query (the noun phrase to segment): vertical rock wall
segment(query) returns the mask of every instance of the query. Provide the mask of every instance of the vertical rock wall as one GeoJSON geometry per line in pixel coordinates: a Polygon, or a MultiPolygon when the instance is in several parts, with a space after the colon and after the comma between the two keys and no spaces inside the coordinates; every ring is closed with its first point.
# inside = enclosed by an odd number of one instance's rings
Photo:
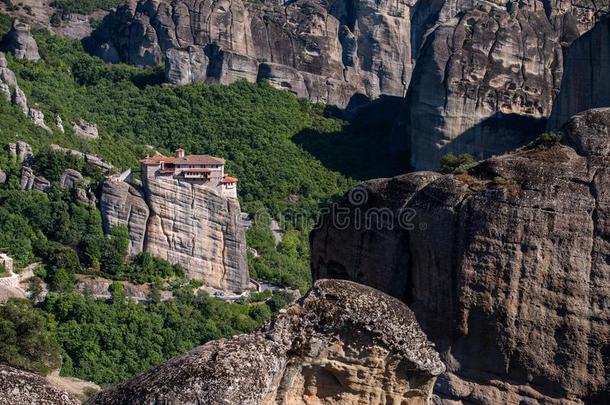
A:
{"type": "Polygon", "coordinates": [[[178,265],[184,268],[190,277],[203,281],[211,287],[229,291],[242,291],[248,286],[249,280],[246,251],[245,230],[239,222],[241,211],[237,200],[223,197],[215,191],[203,186],[193,185],[187,182],[173,179],[149,179],[144,185],[143,194],[125,182],[107,180],[104,185],[100,204],[105,226],[124,225],[128,227],[130,236],[130,254],[136,254],[144,251],[178,265]]]}

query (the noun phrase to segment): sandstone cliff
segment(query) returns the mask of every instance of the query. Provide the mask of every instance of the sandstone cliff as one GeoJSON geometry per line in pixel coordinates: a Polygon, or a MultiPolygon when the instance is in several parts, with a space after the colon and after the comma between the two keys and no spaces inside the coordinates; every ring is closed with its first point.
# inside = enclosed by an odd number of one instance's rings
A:
{"type": "Polygon", "coordinates": [[[126,182],[107,180],[103,187],[100,205],[105,226],[124,225],[128,227],[130,236],[130,254],[134,255],[144,251],[183,267],[190,277],[204,281],[211,287],[231,291],[242,291],[248,286],[249,280],[246,251],[245,231],[239,220],[241,212],[239,202],[235,199],[224,197],[208,187],[194,185],[182,180],[170,179],[159,180],[148,179],[141,192],[126,182]]]}
{"type": "Polygon", "coordinates": [[[415,313],[423,329],[436,344],[450,372],[438,383],[437,392],[446,398],[474,403],[489,403],[491,397],[510,404],[538,400],[544,403],[587,401],[591,403],[608,403],[610,388],[609,368],[610,308],[609,227],[610,207],[608,194],[610,174],[610,109],[589,111],[573,118],[564,129],[566,145],[542,144],[490,159],[461,174],[413,173],[395,178],[371,181],[359,186],[340,206],[349,210],[352,223],[326,215],[311,236],[313,278],[345,278],[364,283],[388,292],[406,302],[415,313]],[[386,212],[385,222],[372,218],[370,225],[355,226],[357,212],[362,216],[386,212]]]}
{"type": "Polygon", "coordinates": [[[543,11],[531,11],[514,5],[514,9],[503,7],[482,6],[465,11],[454,18],[438,26],[429,34],[423,47],[415,70],[406,103],[404,130],[409,141],[410,163],[416,170],[435,169],[445,153],[469,153],[479,159],[510,150],[526,143],[544,128],[544,118],[550,114],[554,97],[558,90],[562,71],[561,50],[557,35],[543,11]]]}
{"type": "Polygon", "coordinates": [[[449,152],[474,154],[476,158],[485,158],[523,145],[544,128],[560,86],[563,69],[563,49],[592,27],[609,9],[610,1],[568,0],[406,0],[402,1],[304,0],[281,3],[269,0],[259,2],[183,0],[140,0],[120,8],[108,17],[88,42],[91,51],[108,61],[147,65],[165,64],[167,81],[176,85],[196,82],[229,83],[239,79],[251,81],[266,80],[277,88],[288,90],[300,97],[344,107],[356,105],[363,95],[371,99],[384,95],[406,96],[402,115],[396,120],[391,148],[406,155],[415,169],[437,168],[441,156],[449,152]]]}
{"type": "Polygon", "coordinates": [[[344,107],[357,92],[374,99],[381,94],[403,96],[408,85],[412,67],[410,22],[411,8],[417,1],[382,2],[366,1],[355,4],[351,1],[299,0],[295,2],[279,3],[274,1],[244,2],[240,0],[215,2],[203,1],[142,1],[117,9],[94,34],[90,45],[92,52],[110,62],[123,61],[139,65],[158,65],[165,61],[167,78],[171,83],[180,84],[198,81],[228,83],[241,78],[251,81],[268,80],[277,87],[291,91],[299,96],[344,107]]]}
{"type": "Polygon", "coordinates": [[[320,280],[304,299],[290,307],[268,325],[254,333],[211,342],[192,351],[145,372],[130,381],[102,392],[91,399],[90,404],[266,404],[389,404],[429,404],[435,379],[445,369],[436,353],[419,327],[412,312],[399,301],[371,288],[345,281],[320,280]]]}
{"type": "Polygon", "coordinates": [[[610,106],[610,63],[610,18],[606,18],[601,21],[591,30],[574,42],[567,51],[565,57],[565,69],[560,92],[554,105],[552,114],[549,120],[548,127],[555,128],[564,124],[572,115],[591,108],[610,106]]]}

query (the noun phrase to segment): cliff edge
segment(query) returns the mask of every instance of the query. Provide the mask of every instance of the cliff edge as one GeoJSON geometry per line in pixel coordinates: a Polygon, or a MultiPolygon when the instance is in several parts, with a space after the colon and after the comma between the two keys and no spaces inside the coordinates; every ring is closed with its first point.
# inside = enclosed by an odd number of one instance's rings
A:
{"type": "Polygon", "coordinates": [[[563,129],[563,143],[542,139],[517,151],[484,161],[469,169],[446,175],[424,172],[366,182],[354,189],[337,207],[348,213],[340,222],[330,212],[323,216],[319,227],[311,233],[312,269],[314,278],[343,278],[370,285],[403,300],[414,312],[427,335],[436,345],[449,371],[439,382],[436,392],[448,399],[482,404],[492,398],[511,403],[536,400],[546,403],[608,403],[610,388],[610,266],[610,193],[610,109],[596,109],[574,116],[563,129]],[[358,222],[356,218],[370,218],[369,224],[358,222]]]}

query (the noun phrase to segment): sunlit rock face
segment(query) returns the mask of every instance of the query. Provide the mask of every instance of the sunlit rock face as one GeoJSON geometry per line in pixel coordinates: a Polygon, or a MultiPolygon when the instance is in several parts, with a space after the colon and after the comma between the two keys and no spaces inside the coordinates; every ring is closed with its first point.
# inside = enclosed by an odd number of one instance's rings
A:
{"type": "Polygon", "coordinates": [[[254,333],[211,342],[149,370],[129,381],[99,394],[90,400],[90,404],[208,404],[337,404],[431,404],[433,384],[445,367],[417,323],[413,314],[402,302],[376,290],[352,282],[336,280],[319,280],[304,299],[288,308],[269,324],[254,333]]]}
{"type": "Polygon", "coordinates": [[[338,206],[361,216],[373,211],[389,210],[392,226],[355,226],[356,218],[338,220],[329,213],[323,216],[320,225],[311,235],[312,267],[314,278],[343,278],[373,286],[402,299],[415,313],[423,329],[435,343],[451,374],[442,377],[437,392],[448,399],[488,403],[492,398],[503,403],[539,400],[545,403],[574,402],[607,403],[609,398],[610,273],[607,257],[610,253],[610,208],[608,192],[610,184],[610,109],[594,109],[575,116],[562,128],[565,144],[532,146],[486,160],[462,174],[413,173],[390,179],[381,179],[363,183],[357,190],[367,198],[354,199],[354,192],[338,206]]]}
{"type": "Polygon", "coordinates": [[[176,85],[195,82],[230,83],[242,78],[249,81],[268,80],[272,85],[312,100],[346,107],[356,93],[375,99],[382,94],[401,96],[405,94],[412,70],[411,45],[411,25],[412,9],[418,1],[382,2],[367,1],[355,2],[347,0],[333,1],[303,0],[287,3],[272,1],[253,2],[231,1],[217,2],[184,0],[175,2],[163,1],[140,1],[133,5],[121,7],[109,16],[93,36],[90,46],[92,52],[110,62],[124,62],[145,66],[166,64],[166,80],[176,85]]]}
{"type": "Polygon", "coordinates": [[[240,292],[248,287],[249,281],[246,252],[245,230],[240,222],[241,210],[237,199],[225,197],[210,188],[175,179],[148,179],[141,190],[125,182],[108,180],[104,184],[100,205],[106,230],[115,225],[128,226],[130,238],[130,254],[134,255],[144,251],[178,265],[185,269],[190,277],[203,281],[210,286],[224,290],[240,292]]]}

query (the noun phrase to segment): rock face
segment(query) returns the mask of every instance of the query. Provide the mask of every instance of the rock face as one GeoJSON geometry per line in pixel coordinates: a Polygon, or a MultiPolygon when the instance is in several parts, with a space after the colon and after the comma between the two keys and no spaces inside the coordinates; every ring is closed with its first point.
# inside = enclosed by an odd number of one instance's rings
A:
{"type": "Polygon", "coordinates": [[[437,375],[444,371],[444,366],[418,325],[412,312],[401,302],[373,289],[346,281],[320,280],[303,300],[290,307],[270,324],[255,333],[211,342],[192,351],[145,372],[130,381],[98,394],[90,400],[89,404],[209,404],[351,404],[374,403],[426,404],[430,402],[432,388],[437,375]]]}
{"type": "Polygon", "coordinates": [[[395,124],[390,147],[398,153],[406,153],[415,169],[437,168],[441,157],[448,152],[469,153],[480,159],[505,152],[526,143],[544,129],[560,85],[563,69],[563,49],[588,30],[610,9],[610,1],[570,0],[406,0],[402,1],[304,0],[283,3],[272,0],[217,2],[193,1],[141,0],[120,8],[108,17],[92,37],[89,48],[96,54],[110,62],[122,61],[139,65],[157,65],[165,62],[166,80],[174,85],[196,82],[229,83],[239,79],[254,81],[266,80],[274,86],[311,100],[346,107],[356,106],[363,95],[371,99],[386,95],[406,97],[403,110],[395,124]]]}
{"type": "Polygon", "coordinates": [[[146,234],[146,229],[150,211],[144,199],[143,194],[126,182],[110,181],[106,181],[103,186],[100,202],[100,209],[102,214],[103,222],[106,232],[109,232],[110,227],[120,225],[128,227],[130,238],[130,242],[129,249],[130,255],[135,255],[144,251],[144,245],[146,234]]]}
{"type": "Polygon", "coordinates": [[[312,100],[346,106],[353,95],[360,93],[375,99],[381,94],[404,96],[411,72],[410,8],[417,1],[397,2],[383,2],[363,1],[356,6],[350,1],[337,1],[301,0],[290,3],[281,3],[270,0],[260,2],[224,1],[212,3],[201,1],[147,1],[143,0],[120,8],[106,19],[101,27],[92,36],[91,46],[92,52],[110,62],[122,61],[138,65],[160,65],[165,59],[167,80],[171,83],[180,84],[200,81],[226,83],[241,79],[252,81],[267,79],[270,74],[274,78],[271,84],[312,100]]]}
{"type": "Polygon", "coordinates": [[[565,57],[565,70],[561,86],[561,91],[555,103],[548,125],[550,129],[556,128],[564,124],[572,115],[591,108],[610,106],[610,84],[607,79],[610,74],[610,18],[606,17],[601,21],[590,31],[575,41],[567,51],[565,57]]]}
{"type": "Polygon", "coordinates": [[[31,61],[38,61],[40,57],[37,44],[30,31],[30,27],[28,24],[15,20],[13,23],[12,28],[5,36],[2,40],[2,50],[13,54],[16,59],[23,59],[31,61]]]}
{"type": "Polygon", "coordinates": [[[544,118],[550,114],[554,96],[558,92],[562,69],[561,49],[557,34],[543,12],[519,8],[515,5],[514,9],[503,7],[481,7],[468,10],[435,28],[423,45],[406,103],[409,107],[404,125],[409,145],[411,165],[418,170],[435,169],[445,153],[469,153],[479,159],[510,150],[527,143],[544,128],[544,118]]]}
{"type": "Polygon", "coordinates": [[[204,280],[211,286],[234,291],[241,291],[247,287],[249,280],[246,254],[245,231],[239,220],[241,215],[240,205],[236,199],[226,198],[208,187],[195,185],[188,182],[175,179],[158,180],[150,178],[145,183],[146,200],[151,212],[147,228],[146,250],[152,254],[182,266],[194,278],[204,280]]]}
{"type": "Polygon", "coordinates": [[[80,182],[83,178],[81,173],[75,170],[71,169],[66,169],[62,175],[60,179],[60,187],[64,189],[72,189],[77,187],[79,180],[80,182]]]}
{"type": "Polygon", "coordinates": [[[51,385],[42,377],[36,374],[20,370],[4,365],[0,365],[0,405],[19,405],[26,404],[49,405],[77,405],[82,402],[73,395],[51,385]]]}
{"type": "Polygon", "coordinates": [[[609,403],[610,269],[606,259],[610,253],[608,240],[610,209],[608,193],[610,177],[610,108],[586,112],[573,118],[564,128],[566,145],[533,146],[485,161],[463,174],[414,173],[396,178],[366,182],[339,205],[348,210],[352,223],[327,213],[311,236],[313,278],[346,278],[373,286],[400,298],[412,308],[426,333],[435,342],[453,377],[444,379],[438,390],[442,396],[455,400],[473,400],[469,393],[485,391],[488,398],[500,398],[512,392],[506,403],[542,398],[545,402],[582,399],[591,403],[609,403]],[[355,226],[357,212],[366,219],[377,213],[368,225],[355,226]],[[385,222],[376,219],[385,212],[385,222]]]}
{"type": "Polygon", "coordinates": [[[174,179],[154,180],[146,180],[142,194],[126,182],[107,180],[104,185],[101,200],[101,209],[106,229],[114,225],[126,225],[130,233],[130,253],[135,254],[145,251],[183,267],[191,277],[204,281],[209,285],[216,288],[233,291],[243,291],[249,284],[246,250],[245,231],[239,220],[241,213],[238,200],[224,197],[208,187],[193,185],[188,182],[174,179]]]}
{"type": "Polygon", "coordinates": [[[0,93],[4,94],[5,98],[10,102],[19,107],[25,115],[28,115],[29,110],[26,97],[22,90],[18,85],[14,72],[9,69],[5,54],[0,52],[0,93]]]}

